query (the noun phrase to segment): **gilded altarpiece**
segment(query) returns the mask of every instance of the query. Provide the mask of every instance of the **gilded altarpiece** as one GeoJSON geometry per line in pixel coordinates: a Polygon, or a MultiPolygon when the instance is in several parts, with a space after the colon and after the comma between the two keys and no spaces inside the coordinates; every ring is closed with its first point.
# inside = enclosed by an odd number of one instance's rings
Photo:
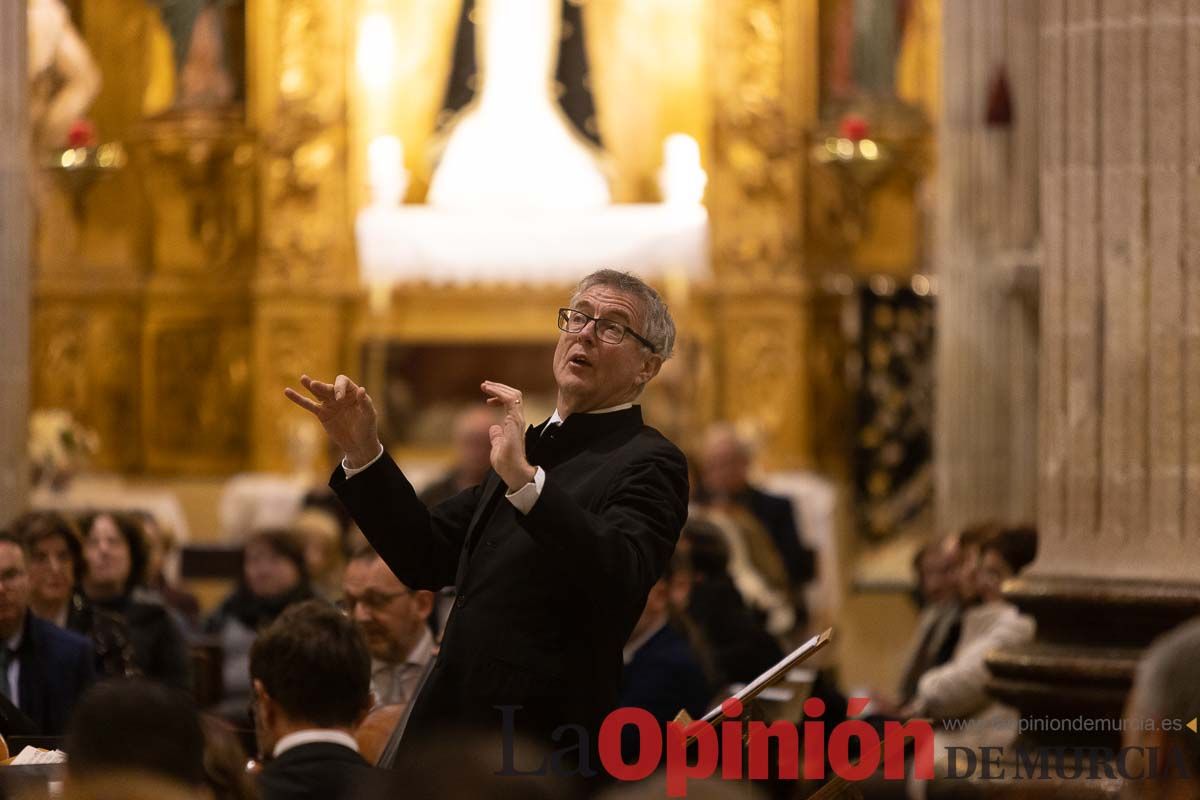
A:
{"type": "MultiPolygon", "coordinates": [[[[226,473],[242,469],[290,469],[325,460],[311,449],[312,434],[281,394],[301,373],[363,372],[363,347],[378,337],[403,341],[553,341],[555,332],[545,313],[569,288],[402,286],[384,311],[373,310],[356,275],[351,231],[360,191],[361,164],[348,153],[356,140],[352,34],[357,8],[334,0],[263,0],[245,5],[245,102],[199,114],[149,106],[157,91],[145,42],[153,39],[156,10],[144,0],[98,0],[85,4],[81,27],[106,78],[93,115],[104,141],[120,141],[129,155],[125,168],[80,191],[46,173],[39,217],[35,311],[35,407],[67,406],[101,434],[100,467],[129,471],[226,473]]],[[[714,280],[704,285],[663,285],[682,332],[680,351],[645,397],[647,413],[687,447],[707,422],[724,417],[758,427],[774,466],[800,466],[810,461],[805,361],[808,297],[802,254],[803,131],[814,119],[816,0],[711,0],[704,5],[707,56],[688,56],[702,77],[690,85],[705,108],[680,117],[665,103],[658,112],[698,130],[708,166],[714,280]]],[[[648,172],[626,159],[628,199],[645,199],[648,172]]],[[[633,147],[628,132],[614,147],[633,147]]]]}

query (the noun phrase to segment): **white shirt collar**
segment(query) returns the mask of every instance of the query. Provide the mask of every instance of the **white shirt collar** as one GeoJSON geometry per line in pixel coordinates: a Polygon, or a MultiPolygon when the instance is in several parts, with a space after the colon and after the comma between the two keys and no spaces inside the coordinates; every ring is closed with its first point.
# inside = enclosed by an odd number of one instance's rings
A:
{"type": "MultiPolygon", "coordinates": [[[[591,414],[599,414],[610,413],[625,410],[630,408],[634,405],[631,401],[626,403],[582,413],[591,414]]],[[[557,407],[548,421],[547,425],[561,424],[563,420],[559,413],[557,407]]]]}
{"type": "Polygon", "coordinates": [[[273,751],[273,757],[277,758],[288,750],[304,745],[315,743],[328,743],[340,745],[359,753],[358,745],[354,738],[344,731],[332,729],[305,729],[287,734],[277,742],[273,751]]]}
{"type": "Polygon", "coordinates": [[[665,613],[660,624],[656,625],[651,629],[645,632],[636,639],[629,641],[623,649],[623,658],[624,664],[628,665],[633,659],[637,651],[666,626],[669,621],[669,617],[665,613]]]}

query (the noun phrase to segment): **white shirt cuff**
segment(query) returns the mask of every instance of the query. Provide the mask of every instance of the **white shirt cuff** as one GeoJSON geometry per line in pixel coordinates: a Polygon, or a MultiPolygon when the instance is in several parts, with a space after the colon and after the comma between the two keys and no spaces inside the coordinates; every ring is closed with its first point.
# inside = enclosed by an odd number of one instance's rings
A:
{"type": "Polygon", "coordinates": [[[346,478],[348,479],[361,472],[367,469],[375,463],[381,458],[385,450],[380,443],[378,454],[366,464],[361,467],[355,468],[349,467],[345,457],[342,459],[342,465],[346,478]]]}
{"type": "Polygon", "coordinates": [[[545,471],[540,467],[536,467],[534,479],[515,491],[509,491],[505,496],[521,514],[527,514],[531,511],[539,497],[545,481],[545,471]]]}

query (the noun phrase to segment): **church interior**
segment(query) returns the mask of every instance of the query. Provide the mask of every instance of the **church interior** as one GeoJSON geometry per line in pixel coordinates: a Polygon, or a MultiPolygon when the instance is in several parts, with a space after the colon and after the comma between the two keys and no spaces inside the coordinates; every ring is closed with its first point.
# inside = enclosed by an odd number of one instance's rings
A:
{"type": "MultiPolygon", "coordinates": [[[[337,602],[359,537],[325,487],[342,454],[283,390],[344,373],[372,393],[384,446],[420,493],[489,467],[483,379],[519,388],[534,426],[555,412],[554,315],[584,275],[604,267],[633,273],[657,289],[678,326],[675,352],[639,400],[645,420],[686,453],[692,481],[690,557],[716,540],[746,612],[780,655],[829,627],[833,641],[761,703],[766,717],[799,721],[808,696],[868,697],[879,714],[938,718],[913,683],[939,594],[956,597],[952,639],[930,671],[963,655],[972,603],[991,607],[1010,627],[972,655],[978,719],[1002,708],[1012,728],[980,726],[982,745],[1043,747],[1119,748],[1139,663],[1153,643],[1200,612],[1200,0],[13,0],[0,14],[0,527],[54,511],[84,527],[77,572],[92,570],[92,532],[106,512],[141,520],[147,585],[175,610],[197,707],[232,720],[245,706],[249,675],[230,676],[234,648],[221,621],[261,547],[283,555],[275,531],[297,537],[312,594],[337,602]],[[791,504],[786,548],[762,508],[738,503],[750,487],[791,504]],[[976,580],[976,595],[959,609],[958,581],[976,580]],[[1076,728],[1026,725],[1026,720],[1076,720],[1076,728]]],[[[729,797],[1182,797],[1128,778],[1105,773],[1034,780],[948,775],[938,757],[931,781],[867,781],[834,794],[818,780],[773,780],[729,797]]],[[[1180,746],[1200,765],[1195,706],[1180,746]]]]}

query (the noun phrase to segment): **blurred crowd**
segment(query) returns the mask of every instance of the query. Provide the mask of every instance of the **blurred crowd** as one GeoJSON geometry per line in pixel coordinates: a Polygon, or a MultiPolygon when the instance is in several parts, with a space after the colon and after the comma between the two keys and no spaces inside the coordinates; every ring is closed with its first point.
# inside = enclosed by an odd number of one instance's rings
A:
{"type": "MultiPolygon", "coordinates": [[[[427,754],[397,771],[387,770],[409,706],[437,654],[439,635],[454,604],[453,590],[419,592],[404,585],[367,544],[332,495],[313,490],[289,525],[252,530],[241,545],[240,569],[231,591],[208,612],[169,566],[179,557],[172,531],[149,514],[102,510],[85,513],[30,512],[0,533],[0,625],[6,680],[0,680],[0,732],[12,744],[58,742],[69,755],[67,796],[106,796],[115,785],[123,797],[316,798],[391,796],[397,781],[419,781],[435,796],[580,797],[579,785],[551,778],[491,780],[505,753],[498,739],[468,731],[453,742],[428,742],[427,754]]],[[[790,498],[770,494],[754,483],[753,449],[731,426],[710,429],[694,456],[690,518],[626,645],[620,705],[642,708],[664,723],[684,712],[697,719],[776,663],[813,632],[805,597],[818,561],[790,498]]],[[[1031,528],[981,524],[927,543],[912,560],[919,616],[894,689],[874,691],[862,717],[873,724],[920,717],[938,723],[939,744],[1004,745],[1015,735],[1016,713],[989,699],[987,654],[1033,640],[1034,623],[1003,598],[1002,586],[1034,560],[1038,538],[1031,528]],[[962,718],[989,721],[971,729],[944,723],[962,718]]],[[[431,505],[479,482],[488,470],[490,411],[471,410],[456,421],[454,465],[422,495],[431,505]]],[[[833,665],[825,660],[755,713],[799,723],[803,701],[813,695],[826,701],[828,729],[849,711],[833,665]]],[[[1183,701],[1169,692],[1145,690],[1138,698],[1151,714],[1183,701]]],[[[1157,685],[1174,675],[1168,653],[1139,679],[1157,685]]],[[[777,777],[753,788],[768,796],[795,797],[795,787],[777,777]]],[[[639,744],[635,729],[626,727],[621,749],[634,762],[639,744]]],[[[710,796],[745,796],[746,786],[698,788],[710,796]]],[[[516,754],[537,764],[541,745],[522,742],[516,754]]],[[[1193,657],[1198,635],[1194,632],[1181,649],[1193,657]]],[[[601,789],[619,797],[622,786],[601,789]]]]}

